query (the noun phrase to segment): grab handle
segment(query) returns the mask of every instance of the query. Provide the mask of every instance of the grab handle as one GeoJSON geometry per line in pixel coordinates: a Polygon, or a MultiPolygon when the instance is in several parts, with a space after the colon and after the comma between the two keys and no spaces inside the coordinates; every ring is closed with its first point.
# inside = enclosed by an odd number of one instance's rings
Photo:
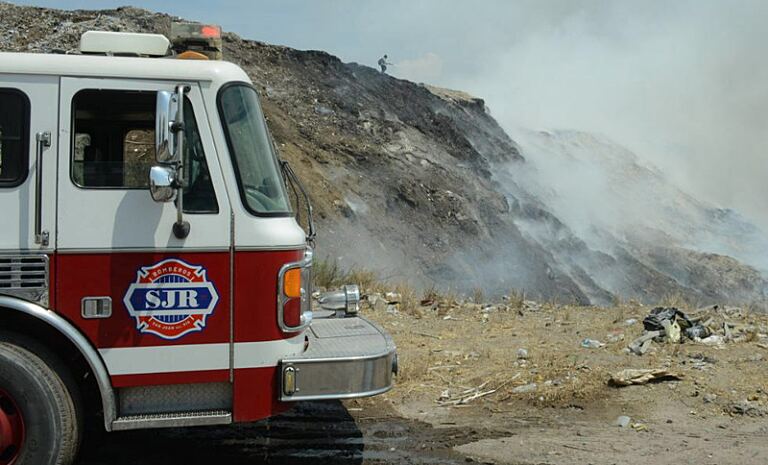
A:
{"type": "Polygon", "coordinates": [[[49,232],[42,230],[42,184],[43,178],[42,159],[43,151],[51,145],[51,132],[38,132],[36,135],[36,163],[35,168],[36,172],[35,176],[36,180],[35,189],[35,243],[47,248],[49,242],[49,232]]]}

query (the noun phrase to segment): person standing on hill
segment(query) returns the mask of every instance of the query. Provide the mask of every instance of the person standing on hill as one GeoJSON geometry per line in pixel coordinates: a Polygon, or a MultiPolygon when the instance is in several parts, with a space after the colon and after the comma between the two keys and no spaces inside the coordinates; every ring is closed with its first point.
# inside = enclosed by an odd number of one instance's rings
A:
{"type": "Polygon", "coordinates": [[[387,62],[388,56],[385,54],[383,57],[378,60],[378,65],[379,65],[381,69],[381,73],[386,73],[387,67],[387,65],[392,65],[394,64],[387,62]]]}

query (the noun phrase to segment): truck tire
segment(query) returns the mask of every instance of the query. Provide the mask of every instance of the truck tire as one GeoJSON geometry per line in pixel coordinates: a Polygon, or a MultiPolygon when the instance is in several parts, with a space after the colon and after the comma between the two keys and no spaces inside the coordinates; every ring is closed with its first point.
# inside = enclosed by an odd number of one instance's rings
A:
{"type": "Polygon", "coordinates": [[[8,342],[0,342],[0,465],[70,465],[74,460],[78,448],[81,432],[74,403],[69,391],[59,375],[39,356],[24,348],[8,342]]]}

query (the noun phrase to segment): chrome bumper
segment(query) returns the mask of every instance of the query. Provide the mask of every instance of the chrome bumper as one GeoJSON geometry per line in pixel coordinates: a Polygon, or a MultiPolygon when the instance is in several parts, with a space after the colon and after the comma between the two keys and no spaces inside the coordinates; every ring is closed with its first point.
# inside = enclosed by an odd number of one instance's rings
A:
{"type": "Polygon", "coordinates": [[[316,316],[307,332],[309,341],[307,349],[302,355],[281,360],[281,401],[294,401],[336,399],[344,399],[371,396],[383,393],[391,389],[397,368],[396,348],[390,336],[375,324],[362,317],[342,318],[320,318],[316,316]]]}

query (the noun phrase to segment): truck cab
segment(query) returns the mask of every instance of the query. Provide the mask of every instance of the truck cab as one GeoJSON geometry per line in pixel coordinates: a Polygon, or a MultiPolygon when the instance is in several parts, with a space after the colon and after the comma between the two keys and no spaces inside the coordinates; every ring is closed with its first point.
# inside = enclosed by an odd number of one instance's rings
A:
{"type": "MultiPolygon", "coordinates": [[[[0,464],[71,463],[83,433],[83,420],[97,417],[107,431],[247,422],[275,415],[300,400],[352,398],[380,394],[392,387],[397,351],[388,333],[358,314],[359,290],[353,285],[323,300],[331,306],[312,309],[312,232],[301,228],[288,194],[304,192],[289,166],[279,159],[260,108],[258,92],[243,69],[202,51],[172,49],[170,41],[161,35],[90,32],[83,35],[80,54],[0,53],[0,374],[0,464]]],[[[193,26],[194,37],[220,42],[220,29],[193,26]]]]}

